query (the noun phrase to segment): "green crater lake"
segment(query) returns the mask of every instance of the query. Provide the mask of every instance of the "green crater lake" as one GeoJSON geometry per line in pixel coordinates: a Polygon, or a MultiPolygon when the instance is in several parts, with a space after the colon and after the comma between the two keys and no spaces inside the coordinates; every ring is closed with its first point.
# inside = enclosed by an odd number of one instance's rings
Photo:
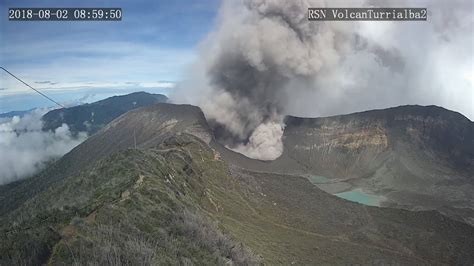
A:
{"type": "Polygon", "coordinates": [[[359,189],[360,188],[348,191],[335,194],[334,195],[347,200],[359,203],[370,206],[380,206],[380,204],[384,199],[384,197],[368,194],[359,189]]]}
{"type": "Polygon", "coordinates": [[[331,179],[323,176],[317,175],[308,175],[307,177],[310,182],[324,191],[346,200],[370,206],[380,206],[380,203],[385,200],[385,197],[366,193],[359,188],[351,189],[352,185],[346,182],[340,181],[339,183],[337,179],[331,179]]]}

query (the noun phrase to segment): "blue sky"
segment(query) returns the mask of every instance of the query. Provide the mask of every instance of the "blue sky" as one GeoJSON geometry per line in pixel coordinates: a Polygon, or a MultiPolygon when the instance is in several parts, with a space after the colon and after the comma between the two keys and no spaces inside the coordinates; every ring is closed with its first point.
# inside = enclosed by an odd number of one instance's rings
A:
{"type": "MultiPolygon", "coordinates": [[[[1,0],[0,5],[0,64],[35,87],[61,102],[69,104],[79,101],[93,101],[116,94],[121,94],[139,90],[154,92],[168,93],[176,82],[182,78],[187,65],[195,59],[199,43],[212,28],[220,4],[219,0],[194,1],[172,0],[154,1],[150,0],[118,1],[96,0],[90,1],[75,1],[1,0]],[[49,21],[9,21],[7,16],[9,7],[122,7],[123,19],[119,22],[100,22],[84,21],[79,22],[49,21]]],[[[0,75],[0,113],[15,110],[23,110],[35,107],[50,106],[49,102],[3,72],[0,75]]]]}

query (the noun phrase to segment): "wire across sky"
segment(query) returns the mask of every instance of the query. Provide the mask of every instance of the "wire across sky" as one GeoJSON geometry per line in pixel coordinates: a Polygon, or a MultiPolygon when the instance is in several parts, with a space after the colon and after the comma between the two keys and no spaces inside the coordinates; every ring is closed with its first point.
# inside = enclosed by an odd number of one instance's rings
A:
{"type": "Polygon", "coordinates": [[[13,74],[3,67],[0,66],[0,68],[11,76],[25,85],[36,92],[50,101],[63,108],[65,108],[64,106],[51,98],[38,90],[34,88],[28,84],[18,77],[13,74]]]}

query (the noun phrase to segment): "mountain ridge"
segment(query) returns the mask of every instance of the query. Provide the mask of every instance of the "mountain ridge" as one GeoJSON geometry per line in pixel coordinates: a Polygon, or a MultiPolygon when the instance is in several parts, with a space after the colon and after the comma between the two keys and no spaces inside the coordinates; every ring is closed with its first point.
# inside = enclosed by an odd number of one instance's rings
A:
{"type": "Polygon", "coordinates": [[[60,126],[64,123],[68,125],[72,133],[76,134],[79,132],[86,132],[90,135],[94,133],[117,117],[133,109],[161,102],[167,102],[168,98],[164,95],[160,94],[153,94],[141,91],[119,96],[113,96],[99,101],[66,108],[55,109],[47,113],[42,117],[43,125],[43,130],[52,130],[60,126]]]}
{"type": "Polygon", "coordinates": [[[434,105],[427,105],[409,104],[406,105],[402,105],[384,108],[380,108],[367,110],[363,111],[358,111],[345,114],[341,114],[325,116],[311,117],[292,115],[286,115],[284,121],[287,118],[310,119],[334,118],[346,116],[354,116],[366,114],[381,114],[395,110],[396,111],[413,112],[413,111],[426,114],[431,113],[435,113],[442,114],[440,113],[448,114],[448,113],[463,119],[467,119],[471,122],[474,122],[459,112],[448,109],[440,106],[434,105]]]}
{"type": "MultiPolygon", "coordinates": [[[[170,263],[222,264],[229,261],[234,263],[303,264],[325,263],[340,264],[354,263],[441,264],[462,264],[474,262],[470,249],[474,244],[474,227],[459,219],[452,219],[435,210],[418,211],[366,206],[339,198],[311,183],[308,178],[295,170],[316,171],[318,166],[304,166],[299,159],[298,150],[283,153],[282,158],[271,162],[252,160],[227,149],[216,141],[201,109],[195,106],[159,103],[130,111],[118,117],[35,177],[0,187],[0,199],[3,203],[0,209],[0,231],[5,237],[0,247],[0,262],[24,261],[54,264],[65,264],[94,262],[108,263],[99,258],[110,258],[125,263],[155,264],[170,263]],[[110,250],[119,250],[120,257],[114,257],[110,250]],[[208,228],[208,233],[201,232],[196,228],[208,228]],[[164,244],[158,245],[152,239],[159,239],[164,244]],[[28,252],[28,245],[35,252],[28,252]],[[134,244],[127,244],[131,238],[134,244]]],[[[378,148],[355,147],[352,143],[367,139],[367,134],[360,135],[357,127],[348,127],[356,138],[341,143],[358,152],[376,153],[378,148]]],[[[284,136],[285,150],[297,141],[310,140],[317,144],[315,136],[306,139],[297,134],[301,128],[291,125],[284,136]]],[[[379,140],[375,131],[369,138],[379,140]]],[[[379,141],[375,145],[385,145],[379,141]]]]}

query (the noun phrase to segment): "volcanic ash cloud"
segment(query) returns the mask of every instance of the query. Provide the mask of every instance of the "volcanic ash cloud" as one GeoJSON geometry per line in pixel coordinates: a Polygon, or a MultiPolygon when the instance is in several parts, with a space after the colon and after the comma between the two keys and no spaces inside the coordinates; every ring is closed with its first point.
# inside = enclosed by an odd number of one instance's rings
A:
{"type": "Polygon", "coordinates": [[[307,21],[307,7],[366,7],[383,4],[383,7],[400,6],[410,7],[415,4],[404,1],[386,1],[382,3],[371,1],[322,1],[244,0],[240,1],[224,1],[217,20],[216,27],[202,43],[198,61],[190,69],[188,79],[181,83],[171,97],[173,101],[191,103],[201,107],[210,123],[220,130],[218,136],[228,146],[250,157],[260,159],[277,158],[281,152],[281,134],[266,134],[267,139],[263,145],[259,138],[262,128],[269,127],[275,132],[275,123],[281,128],[284,115],[313,116],[333,115],[378,108],[384,108],[404,104],[434,104],[459,111],[472,118],[474,114],[471,106],[474,95],[473,85],[465,80],[467,73],[472,73],[472,47],[468,37],[472,35],[472,5],[467,1],[452,2],[447,9],[441,1],[420,1],[417,6],[427,7],[430,12],[430,19],[426,22],[337,22],[307,21]]]}
{"type": "Polygon", "coordinates": [[[232,149],[251,158],[254,158],[262,160],[273,160],[277,158],[282,154],[283,150],[282,135],[283,137],[283,125],[277,122],[268,121],[259,125],[252,133],[247,144],[239,144],[232,149]]]}
{"type": "Polygon", "coordinates": [[[199,91],[207,97],[200,97],[198,105],[201,106],[208,119],[225,127],[227,140],[232,139],[228,146],[250,157],[265,160],[274,159],[281,155],[283,149],[281,139],[283,126],[281,122],[286,104],[284,93],[291,86],[311,84],[314,77],[328,66],[336,64],[344,48],[329,44],[334,36],[340,34],[338,30],[330,30],[326,27],[308,23],[305,10],[311,5],[302,1],[256,1],[234,2],[229,1],[224,4],[221,10],[218,27],[205,42],[202,56],[203,60],[195,68],[195,74],[201,72],[201,77],[192,80],[194,85],[182,83],[182,86],[200,86],[199,91]],[[205,84],[195,81],[200,80],[205,84]]]}

